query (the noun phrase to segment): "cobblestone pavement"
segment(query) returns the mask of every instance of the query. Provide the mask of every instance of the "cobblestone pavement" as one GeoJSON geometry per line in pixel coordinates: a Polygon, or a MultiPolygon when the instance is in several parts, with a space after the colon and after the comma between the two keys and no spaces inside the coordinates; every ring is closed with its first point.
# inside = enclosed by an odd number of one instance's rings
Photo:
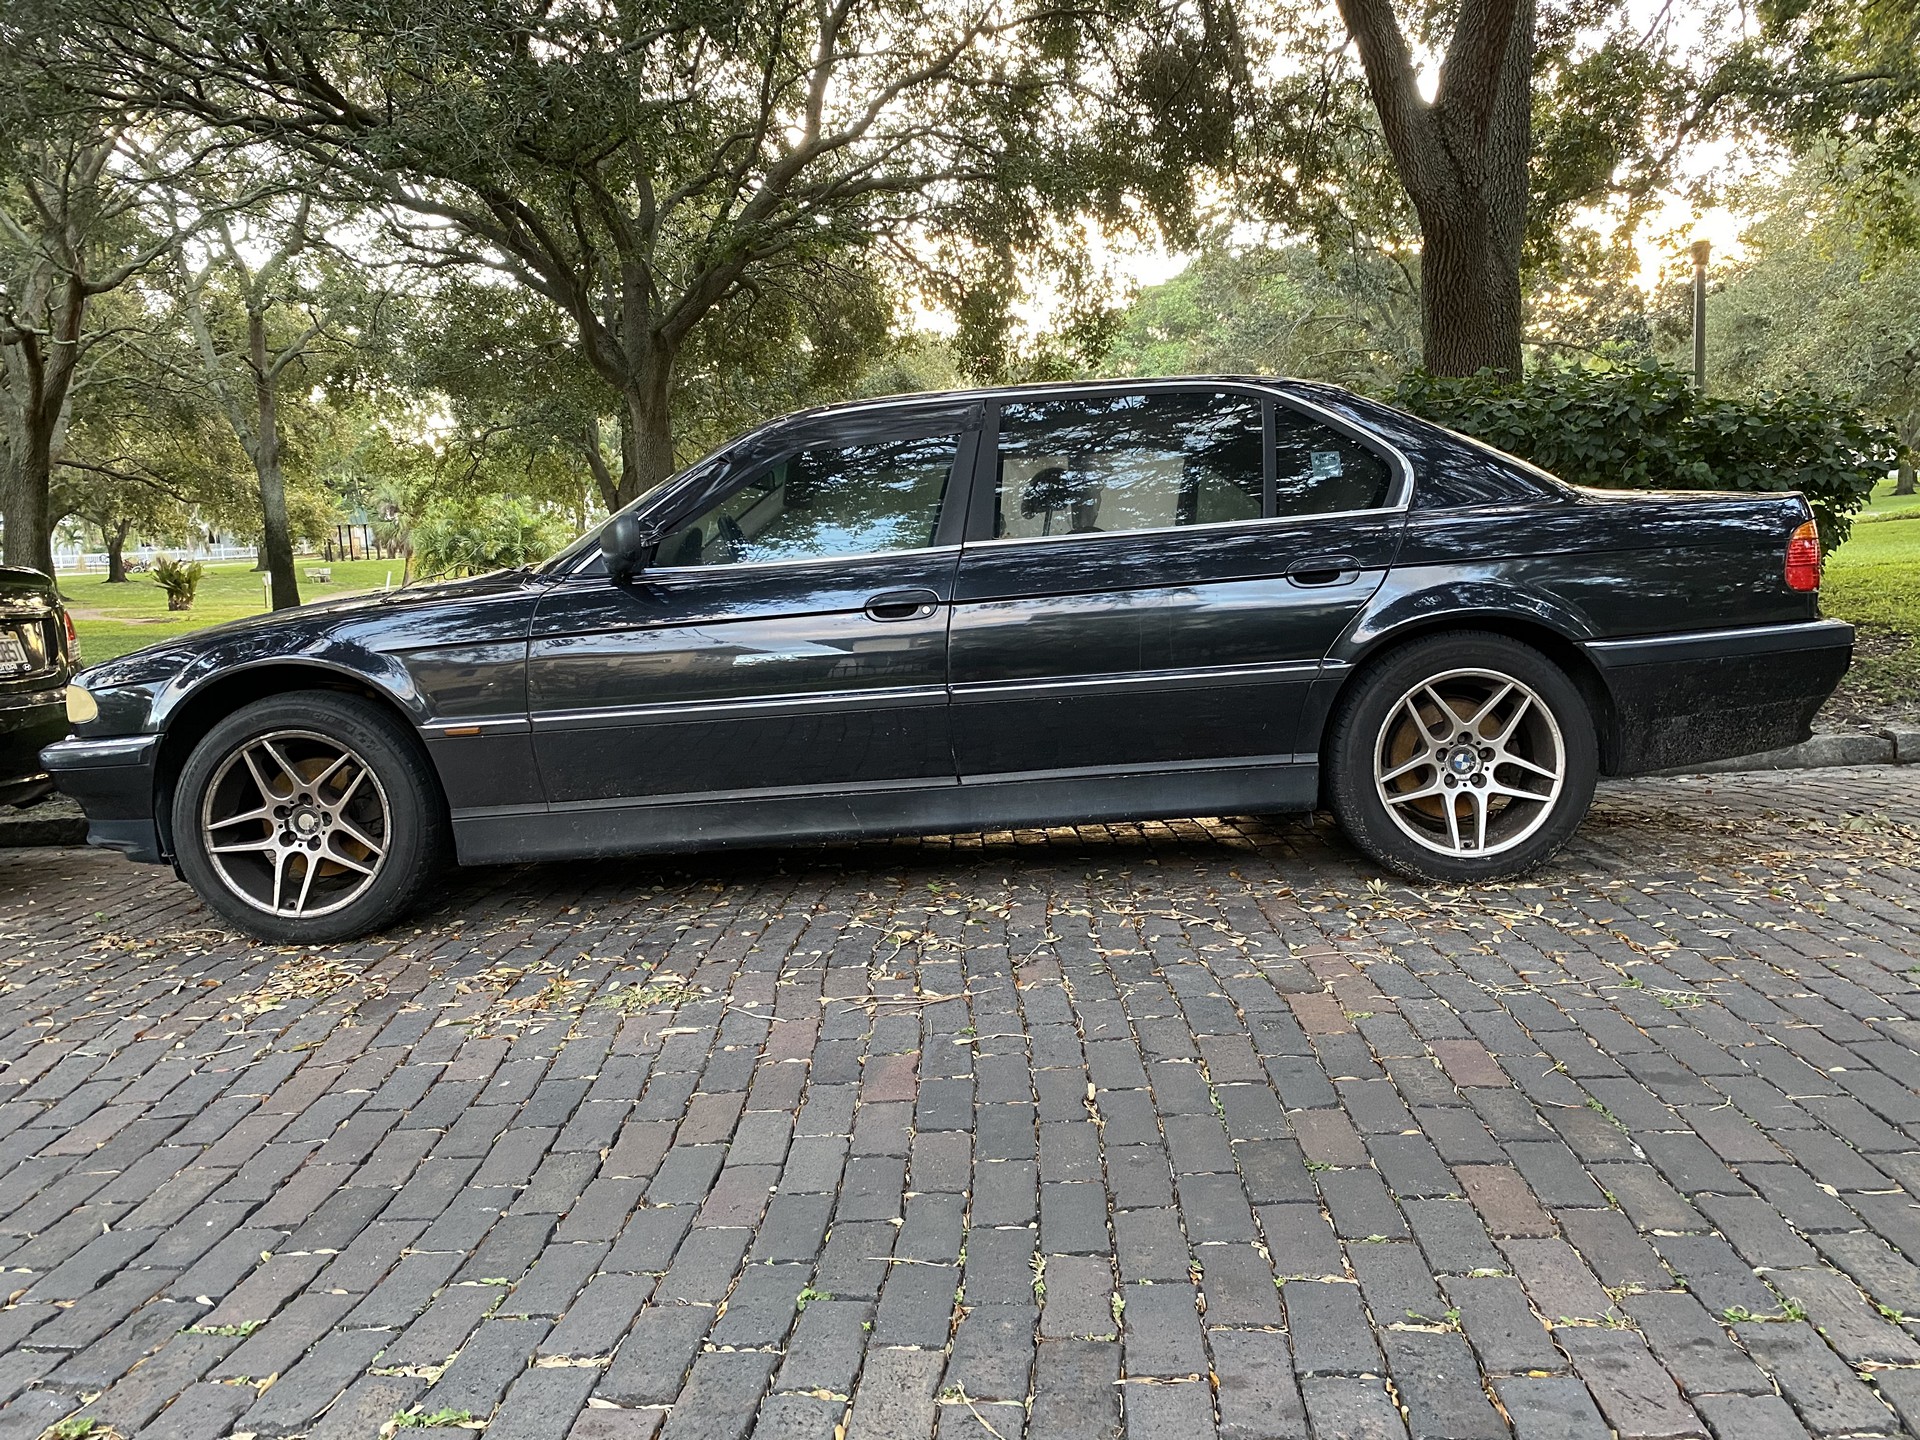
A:
{"type": "Polygon", "coordinates": [[[0,1268],[0,1435],[375,1437],[400,1425],[469,1425],[495,1440],[535,1437],[1098,1437],[1605,1437],[1888,1435],[1920,1422],[1920,787],[1910,771],[1858,770],[1612,785],[1566,861],[1534,885],[1424,894],[1380,880],[1320,825],[1213,821],[469,874],[408,934],[309,954],[270,951],[219,932],[170,875],[90,852],[15,852],[0,860],[0,1268]]]}

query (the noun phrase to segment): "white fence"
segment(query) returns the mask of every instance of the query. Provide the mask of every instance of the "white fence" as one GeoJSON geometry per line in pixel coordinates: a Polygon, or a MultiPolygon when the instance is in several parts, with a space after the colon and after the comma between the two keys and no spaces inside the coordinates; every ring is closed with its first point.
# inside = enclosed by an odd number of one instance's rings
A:
{"type": "MultiPolygon", "coordinates": [[[[160,557],[207,562],[236,561],[255,562],[258,556],[257,547],[224,544],[190,549],[145,546],[128,548],[124,557],[129,568],[149,566],[160,557]]],[[[54,557],[55,570],[59,573],[105,573],[108,569],[108,556],[103,552],[94,553],[75,550],[56,550],[54,557]]]]}

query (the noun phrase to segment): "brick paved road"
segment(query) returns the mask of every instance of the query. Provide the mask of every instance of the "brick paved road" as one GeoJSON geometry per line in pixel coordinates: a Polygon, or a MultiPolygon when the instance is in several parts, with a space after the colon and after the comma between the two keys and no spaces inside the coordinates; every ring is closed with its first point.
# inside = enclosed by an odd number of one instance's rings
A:
{"type": "Polygon", "coordinates": [[[1920,1185],[1920,788],[1907,772],[1858,771],[1613,786],[1567,862],[1534,887],[1425,895],[1379,881],[1321,828],[1204,822],[462,876],[418,932],[308,955],[237,944],[166,875],[81,851],[0,858],[0,1267],[0,1438],[89,1417],[122,1436],[377,1436],[400,1421],[485,1424],[489,1440],[529,1437],[999,1437],[1427,1437],[1774,1437],[1894,1434],[1919,1421],[1920,1185]]]}

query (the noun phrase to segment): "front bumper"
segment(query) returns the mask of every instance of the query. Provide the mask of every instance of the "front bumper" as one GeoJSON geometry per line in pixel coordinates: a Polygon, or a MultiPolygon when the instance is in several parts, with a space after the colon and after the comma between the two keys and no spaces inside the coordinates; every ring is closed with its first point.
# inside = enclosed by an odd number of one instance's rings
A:
{"type": "Polygon", "coordinates": [[[1843,621],[1814,621],[1585,643],[1608,690],[1612,709],[1611,734],[1603,738],[1605,771],[1615,775],[1630,775],[1752,754],[1799,743],[1810,735],[1812,718],[1832,693],[1850,665],[1855,630],[1843,621]]]}
{"type": "Polygon", "coordinates": [[[155,812],[155,773],[161,736],[139,735],[102,739],[66,739],[42,749],[41,758],[61,792],[76,800],[89,820],[88,844],[120,851],[137,861],[162,862],[164,858],[155,812]]]}

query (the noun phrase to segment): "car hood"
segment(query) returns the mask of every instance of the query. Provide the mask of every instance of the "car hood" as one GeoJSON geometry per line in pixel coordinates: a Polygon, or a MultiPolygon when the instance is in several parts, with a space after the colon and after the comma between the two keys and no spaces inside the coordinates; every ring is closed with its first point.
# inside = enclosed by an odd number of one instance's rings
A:
{"type": "Polygon", "coordinates": [[[117,684],[154,668],[157,661],[180,665],[205,652],[251,641],[270,648],[280,638],[289,653],[303,649],[317,637],[358,620],[391,617],[395,619],[521,590],[529,577],[526,570],[513,570],[449,581],[413,585],[394,590],[326,600],[220,623],[157,643],[104,662],[83,672],[76,680],[88,688],[117,684]]]}

